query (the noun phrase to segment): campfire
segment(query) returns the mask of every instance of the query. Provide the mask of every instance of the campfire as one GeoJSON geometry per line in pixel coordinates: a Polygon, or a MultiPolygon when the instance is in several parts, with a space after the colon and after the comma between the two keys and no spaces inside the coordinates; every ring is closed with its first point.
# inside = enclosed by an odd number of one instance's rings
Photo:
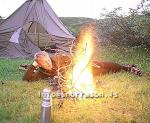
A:
{"type": "Polygon", "coordinates": [[[76,48],[75,54],[73,58],[73,68],[69,76],[69,78],[71,81],[72,87],[75,92],[80,93],[88,94],[92,94],[93,93],[95,89],[94,90],[93,76],[92,72],[91,61],[93,57],[94,48],[93,37],[93,33],[92,28],[87,28],[81,32],[78,40],[77,49],[76,48]]]}

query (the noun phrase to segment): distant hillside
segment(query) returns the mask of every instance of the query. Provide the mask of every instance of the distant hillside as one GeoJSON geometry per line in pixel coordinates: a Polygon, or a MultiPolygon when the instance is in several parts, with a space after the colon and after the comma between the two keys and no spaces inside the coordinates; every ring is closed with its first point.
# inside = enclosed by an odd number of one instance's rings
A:
{"type": "Polygon", "coordinates": [[[60,18],[64,24],[68,26],[73,25],[80,25],[84,23],[91,22],[94,20],[92,18],[78,17],[60,17],[60,18]]]}
{"type": "Polygon", "coordinates": [[[0,16],[0,23],[3,19],[4,18],[0,16]]]}
{"type": "Polygon", "coordinates": [[[60,17],[61,21],[63,22],[65,26],[67,26],[69,30],[73,32],[74,35],[76,35],[79,31],[80,28],[83,24],[92,22],[95,20],[91,18],[79,17],[60,17]]]}

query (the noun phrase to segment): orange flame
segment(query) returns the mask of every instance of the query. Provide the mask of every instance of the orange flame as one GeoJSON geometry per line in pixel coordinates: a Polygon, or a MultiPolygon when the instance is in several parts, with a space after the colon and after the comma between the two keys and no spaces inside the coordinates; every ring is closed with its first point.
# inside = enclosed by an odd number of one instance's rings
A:
{"type": "Polygon", "coordinates": [[[88,29],[86,29],[83,33],[82,31],[81,36],[79,40],[79,44],[77,48],[76,55],[74,59],[74,64],[75,64],[73,68],[72,80],[74,87],[75,88],[81,92],[86,94],[90,94],[94,92],[93,76],[92,74],[91,61],[94,49],[93,44],[94,46],[93,42],[92,37],[93,39],[92,33],[93,35],[91,28],[88,29]]]}

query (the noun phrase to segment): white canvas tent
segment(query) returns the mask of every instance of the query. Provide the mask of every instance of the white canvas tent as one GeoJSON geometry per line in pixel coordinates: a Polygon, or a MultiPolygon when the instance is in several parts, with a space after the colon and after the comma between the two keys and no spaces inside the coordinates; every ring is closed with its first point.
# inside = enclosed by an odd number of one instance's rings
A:
{"type": "Polygon", "coordinates": [[[10,16],[0,24],[0,57],[17,58],[21,58],[32,57],[35,53],[43,48],[50,47],[48,46],[54,45],[58,48],[60,48],[64,50],[67,50],[69,45],[74,39],[73,35],[67,29],[60,20],[47,2],[46,0],[28,0],[10,16]]]}

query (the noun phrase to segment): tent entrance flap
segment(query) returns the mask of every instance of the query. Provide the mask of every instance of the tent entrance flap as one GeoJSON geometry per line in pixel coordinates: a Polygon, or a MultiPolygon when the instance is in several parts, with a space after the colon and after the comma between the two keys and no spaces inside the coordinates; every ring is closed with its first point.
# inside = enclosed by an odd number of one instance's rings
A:
{"type": "Polygon", "coordinates": [[[40,23],[36,22],[31,22],[33,23],[27,23],[24,27],[24,29],[27,35],[30,39],[34,45],[38,46],[39,48],[48,47],[52,45],[54,45],[54,44],[51,39],[49,34],[48,33],[40,23]]]}

